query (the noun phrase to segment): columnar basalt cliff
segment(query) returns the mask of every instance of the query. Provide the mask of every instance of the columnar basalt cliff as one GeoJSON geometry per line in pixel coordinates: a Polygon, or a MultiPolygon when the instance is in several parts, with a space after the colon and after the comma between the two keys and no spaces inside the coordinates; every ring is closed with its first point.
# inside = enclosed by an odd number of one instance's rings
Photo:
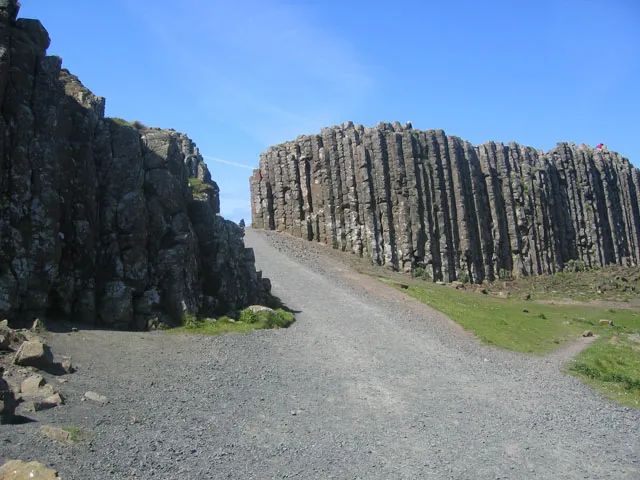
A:
{"type": "Polygon", "coordinates": [[[422,266],[432,279],[473,281],[557,272],[568,267],[595,267],[613,263],[636,265],[640,262],[640,215],[639,211],[640,171],[617,153],[564,143],[546,153],[513,143],[507,145],[492,142],[476,146],[438,130],[421,131],[396,123],[367,128],[348,123],[341,126],[323,129],[320,135],[302,136],[293,141],[272,147],[261,156],[260,165],[251,178],[253,226],[284,232],[372,258],[373,262],[406,271],[422,266]]]}
{"type": "Polygon", "coordinates": [[[50,37],[38,20],[18,19],[16,0],[0,0],[0,318],[26,321],[38,316],[59,316],[122,328],[145,328],[158,322],[176,323],[185,312],[210,314],[264,301],[270,286],[255,269],[252,250],[244,248],[242,229],[220,217],[218,191],[194,143],[184,135],[171,130],[154,129],[104,117],[105,100],[92,94],[72,75],[61,67],[61,58],[45,56],[50,37]]]}

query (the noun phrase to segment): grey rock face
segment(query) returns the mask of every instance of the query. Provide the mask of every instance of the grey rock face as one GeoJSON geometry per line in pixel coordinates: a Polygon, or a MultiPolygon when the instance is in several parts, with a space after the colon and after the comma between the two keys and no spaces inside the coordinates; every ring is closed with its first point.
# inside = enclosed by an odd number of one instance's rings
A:
{"type": "Polygon", "coordinates": [[[506,145],[492,142],[477,146],[439,130],[419,131],[408,125],[382,123],[372,129],[350,123],[322,130],[319,135],[303,136],[265,151],[251,179],[253,227],[281,231],[371,258],[374,263],[405,271],[421,266],[434,281],[471,281],[551,273],[581,264],[589,268],[609,264],[637,265],[640,261],[640,171],[617,153],[564,143],[546,153],[513,143],[506,145]]]}
{"type": "Polygon", "coordinates": [[[38,317],[63,317],[115,327],[144,329],[150,325],[177,323],[186,312],[212,314],[264,301],[269,292],[253,262],[253,251],[244,247],[242,229],[219,216],[219,193],[195,144],[183,134],[104,117],[105,100],[86,89],[75,76],[61,68],[60,58],[45,56],[50,37],[37,20],[16,19],[17,2],[10,0],[0,3],[0,279],[0,318],[26,322],[38,317]]]}

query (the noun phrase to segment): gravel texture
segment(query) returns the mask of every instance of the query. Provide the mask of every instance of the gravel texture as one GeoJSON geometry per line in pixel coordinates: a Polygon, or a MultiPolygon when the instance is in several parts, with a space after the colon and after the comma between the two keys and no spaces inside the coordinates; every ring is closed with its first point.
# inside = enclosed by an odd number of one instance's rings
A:
{"type": "Polygon", "coordinates": [[[255,248],[259,266],[272,281],[274,293],[297,312],[297,322],[288,329],[216,337],[82,330],[76,333],[49,333],[47,339],[55,353],[71,355],[79,370],[60,386],[68,404],[30,416],[38,422],[0,427],[0,462],[10,458],[39,460],[58,469],[63,479],[194,479],[198,478],[405,479],[423,478],[480,479],[547,478],[640,479],[640,412],[614,405],[560,370],[566,351],[546,358],[529,357],[484,346],[441,315],[370,278],[354,272],[338,252],[279,234],[247,230],[247,243],[255,248]],[[87,438],[73,445],[58,443],[39,434],[42,424],[81,427],[87,438]],[[108,404],[81,399],[87,390],[106,396],[108,404]]]}

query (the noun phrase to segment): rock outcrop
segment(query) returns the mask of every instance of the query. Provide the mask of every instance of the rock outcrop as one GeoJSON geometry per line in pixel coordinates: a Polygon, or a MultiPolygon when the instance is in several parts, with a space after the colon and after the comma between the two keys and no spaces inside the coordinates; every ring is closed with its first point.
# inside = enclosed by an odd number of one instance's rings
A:
{"type": "Polygon", "coordinates": [[[262,302],[270,286],[255,269],[252,250],[244,247],[242,229],[219,216],[218,189],[194,143],[183,134],[104,117],[105,100],[86,89],[75,76],[61,68],[61,58],[46,55],[50,36],[38,20],[16,19],[18,8],[16,0],[0,0],[0,318],[28,322],[36,317],[64,316],[70,319],[122,328],[146,328],[157,323],[177,323],[185,312],[211,314],[262,302]]]}
{"type": "Polygon", "coordinates": [[[253,226],[285,232],[371,258],[373,262],[401,270],[423,269],[433,280],[478,282],[500,278],[552,273],[568,268],[596,267],[608,264],[638,265],[640,258],[640,215],[639,211],[640,171],[617,153],[562,142],[547,153],[513,143],[507,145],[491,142],[477,146],[439,130],[421,131],[396,123],[367,128],[350,123],[322,130],[321,135],[301,136],[294,141],[271,147],[261,156],[260,165],[251,178],[253,226]]]}

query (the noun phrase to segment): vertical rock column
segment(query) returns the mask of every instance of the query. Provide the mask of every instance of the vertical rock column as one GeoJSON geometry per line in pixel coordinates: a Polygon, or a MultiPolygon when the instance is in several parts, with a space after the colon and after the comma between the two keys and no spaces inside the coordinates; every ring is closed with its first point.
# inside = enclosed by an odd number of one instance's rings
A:
{"type": "Polygon", "coordinates": [[[475,147],[440,130],[418,131],[408,125],[381,123],[372,129],[348,123],[323,130],[320,135],[298,137],[295,141],[272,147],[261,156],[260,165],[251,178],[253,227],[273,229],[369,257],[375,263],[406,271],[422,266],[433,280],[470,281],[550,273],[564,269],[572,261],[591,267],[612,263],[637,265],[640,260],[640,221],[638,199],[640,172],[618,154],[563,142],[546,154],[514,143],[507,145],[491,142],[475,147]]]}

